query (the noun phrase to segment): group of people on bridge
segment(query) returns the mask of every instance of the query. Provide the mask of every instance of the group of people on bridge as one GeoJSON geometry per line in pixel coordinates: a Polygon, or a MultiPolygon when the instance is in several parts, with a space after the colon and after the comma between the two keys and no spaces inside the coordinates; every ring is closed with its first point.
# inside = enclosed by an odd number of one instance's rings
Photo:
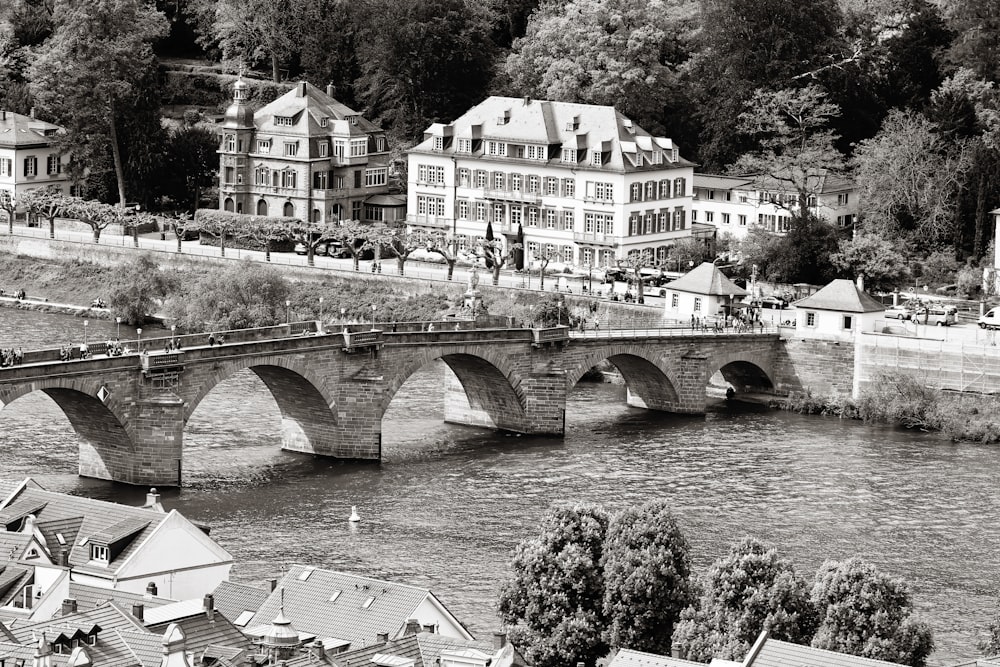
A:
{"type": "Polygon", "coordinates": [[[24,289],[18,289],[13,292],[8,294],[0,287],[0,297],[5,296],[10,296],[20,301],[26,299],[26,293],[24,289]]]}
{"type": "Polygon", "coordinates": [[[23,350],[19,347],[15,350],[14,348],[4,349],[0,349],[0,367],[4,367],[23,364],[23,350]]]}

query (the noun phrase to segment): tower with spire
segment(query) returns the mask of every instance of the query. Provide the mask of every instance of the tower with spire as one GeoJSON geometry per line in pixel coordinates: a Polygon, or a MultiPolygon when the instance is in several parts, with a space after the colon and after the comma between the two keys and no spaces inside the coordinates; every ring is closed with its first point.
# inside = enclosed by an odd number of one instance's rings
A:
{"type": "Polygon", "coordinates": [[[234,212],[248,212],[247,205],[250,196],[247,190],[250,179],[249,155],[255,132],[254,111],[249,102],[249,86],[240,76],[233,85],[233,100],[226,111],[222,127],[222,142],[220,148],[220,190],[224,188],[230,191],[230,200],[234,212]]]}

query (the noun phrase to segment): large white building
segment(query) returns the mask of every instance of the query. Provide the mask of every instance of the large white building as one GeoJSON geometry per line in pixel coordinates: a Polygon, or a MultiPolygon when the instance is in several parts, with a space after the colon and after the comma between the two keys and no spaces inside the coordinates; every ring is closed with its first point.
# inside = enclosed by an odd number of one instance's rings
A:
{"type": "MultiPolygon", "coordinates": [[[[788,231],[793,211],[798,207],[797,195],[786,181],[749,176],[731,176],[696,173],[693,177],[692,221],[714,226],[720,236],[727,235],[738,240],[744,238],[750,229],[760,228],[773,233],[782,234],[788,231]]],[[[857,213],[858,198],[855,183],[835,174],[823,173],[810,180],[809,208],[816,216],[840,227],[853,226],[857,213]]]]}
{"type": "Polygon", "coordinates": [[[494,96],[483,101],[450,124],[433,123],[424,133],[424,140],[408,152],[408,223],[411,227],[443,231],[454,237],[459,250],[471,249],[485,234],[489,223],[496,237],[509,244],[515,240],[519,226],[523,229],[527,257],[547,256],[570,265],[610,266],[628,255],[648,250],[658,263],[666,261],[669,245],[692,235],[691,213],[693,165],[679,155],[678,147],[669,138],[652,136],[612,107],[494,96]]]}
{"type": "Polygon", "coordinates": [[[16,201],[18,196],[29,190],[51,186],[57,187],[66,194],[69,194],[70,182],[66,168],[66,158],[61,156],[53,141],[56,135],[63,130],[59,126],[28,116],[0,110],[0,189],[16,201]]]}

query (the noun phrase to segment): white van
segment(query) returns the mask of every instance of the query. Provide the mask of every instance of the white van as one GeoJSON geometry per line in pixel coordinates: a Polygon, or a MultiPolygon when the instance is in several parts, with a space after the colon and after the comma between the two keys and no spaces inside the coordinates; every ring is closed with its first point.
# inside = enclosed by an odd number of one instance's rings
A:
{"type": "Polygon", "coordinates": [[[987,329],[996,329],[1000,328],[1000,308],[993,308],[979,318],[978,322],[980,328],[987,329]]]}

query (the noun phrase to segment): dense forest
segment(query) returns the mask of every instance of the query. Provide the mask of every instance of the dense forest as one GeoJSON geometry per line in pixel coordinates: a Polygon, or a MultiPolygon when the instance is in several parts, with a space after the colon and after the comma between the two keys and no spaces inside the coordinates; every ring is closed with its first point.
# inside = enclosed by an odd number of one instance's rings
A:
{"type": "MultiPolygon", "coordinates": [[[[205,171],[193,180],[210,181],[214,146],[194,114],[173,125],[162,122],[164,103],[227,103],[226,86],[218,85],[197,100],[171,89],[167,62],[207,61],[226,73],[245,72],[268,97],[267,81],[306,79],[319,87],[333,84],[338,99],[385,127],[400,152],[412,145],[431,122],[450,121],[490,93],[614,105],[648,131],[672,137],[703,172],[740,173],[818,169],[853,173],[860,188],[859,247],[839,248],[850,257],[899,251],[903,270],[918,257],[949,265],[953,275],[964,261],[976,265],[992,249],[988,211],[1000,205],[1000,5],[994,0],[727,0],[157,0],[154,7],[139,0],[7,0],[0,9],[0,107],[23,113],[34,107],[41,116],[68,127],[67,144],[80,168],[87,166],[96,196],[113,201],[118,194],[143,201],[186,198],[193,181],[176,174],[205,171]]],[[[838,238],[816,239],[806,215],[796,222],[804,243],[838,244],[838,238]]],[[[757,237],[742,252],[749,257],[769,242],[757,237]]]]}

